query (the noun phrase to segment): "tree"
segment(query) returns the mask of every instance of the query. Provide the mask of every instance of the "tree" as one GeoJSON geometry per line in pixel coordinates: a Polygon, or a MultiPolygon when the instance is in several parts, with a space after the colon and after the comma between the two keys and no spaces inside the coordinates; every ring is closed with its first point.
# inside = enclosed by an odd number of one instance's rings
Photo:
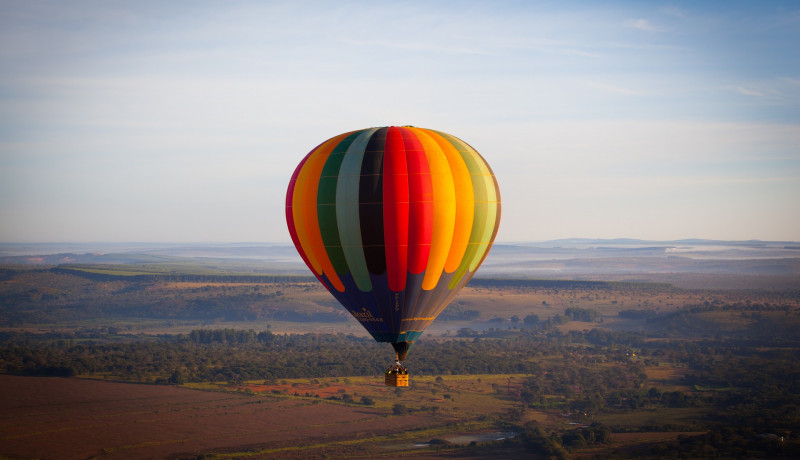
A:
{"type": "Polygon", "coordinates": [[[523,320],[524,324],[529,325],[533,325],[539,323],[540,320],[537,314],[528,314],[523,320]]]}
{"type": "Polygon", "coordinates": [[[169,378],[168,381],[170,384],[181,385],[185,383],[185,378],[183,374],[180,370],[175,370],[169,378]]]}

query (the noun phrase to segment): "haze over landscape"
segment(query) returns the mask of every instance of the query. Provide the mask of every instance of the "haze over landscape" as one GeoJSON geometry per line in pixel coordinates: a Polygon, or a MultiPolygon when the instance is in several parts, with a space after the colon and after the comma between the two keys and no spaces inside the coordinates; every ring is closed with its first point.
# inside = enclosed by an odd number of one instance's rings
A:
{"type": "Polygon", "coordinates": [[[378,2],[114,2],[88,1],[0,2],[0,241],[10,242],[231,241],[289,242],[282,216],[287,181],[300,159],[318,143],[342,132],[373,126],[410,124],[450,132],[476,147],[494,169],[503,197],[503,218],[498,241],[542,241],[568,237],[800,241],[800,61],[796,52],[800,19],[795,2],[610,2],[406,2],[401,5],[378,2]]]}

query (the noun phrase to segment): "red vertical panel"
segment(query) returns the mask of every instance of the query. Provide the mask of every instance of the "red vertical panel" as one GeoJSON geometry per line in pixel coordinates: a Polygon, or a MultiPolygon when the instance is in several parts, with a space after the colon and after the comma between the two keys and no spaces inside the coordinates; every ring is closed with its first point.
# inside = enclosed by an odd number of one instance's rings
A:
{"type": "Polygon", "coordinates": [[[402,135],[398,127],[389,127],[387,134],[383,162],[383,198],[384,234],[387,274],[389,288],[393,291],[401,291],[405,289],[408,266],[409,206],[409,195],[408,174],[405,149],[402,135]]]}
{"type": "Polygon", "coordinates": [[[429,163],[421,142],[411,130],[401,128],[405,147],[409,179],[409,210],[408,271],[413,274],[420,274],[426,269],[431,246],[433,230],[433,191],[429,163]]]}

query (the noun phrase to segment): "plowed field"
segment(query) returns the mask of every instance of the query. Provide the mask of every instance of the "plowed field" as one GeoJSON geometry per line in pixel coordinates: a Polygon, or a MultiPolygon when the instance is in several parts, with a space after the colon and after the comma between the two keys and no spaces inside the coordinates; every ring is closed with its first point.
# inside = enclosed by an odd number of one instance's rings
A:
{"type": "Polygon", "coordinates": [[[261,396],[203,391],[175,387],[131,384],[76,379],[25,377],[0,375],[0,455],[13,458],[78,459],[98,458],[110,459],[183,458],[206,452],[240,452],[251,449],[256,452],[264,452],[267,457],[302,457],[310,452],[297,450],[298,446],[335,445],[344,450],[361,440],[437,424],[430,415],[389,416],[385,409],[331,404],[310,399],[281,399],[261,396]]]}

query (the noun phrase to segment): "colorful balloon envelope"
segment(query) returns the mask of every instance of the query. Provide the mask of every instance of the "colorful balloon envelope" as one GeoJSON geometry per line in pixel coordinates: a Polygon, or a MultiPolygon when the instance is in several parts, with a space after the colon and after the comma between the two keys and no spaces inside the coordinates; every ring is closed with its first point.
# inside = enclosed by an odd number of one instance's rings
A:
{"type": "Polygon", "coordinates": [[[311,151],[299,164],[289,184],[286,201],[286,217],[292,240],[306,264],[331,293],[378,342],[392,342],[400,361],[404,359],[408,349],[469,280],[488,254],[497,232],[500,219],[500,193],[492,170],[482,157],[464,141],[443,132],[407,126],[393,126],[348,132],[327,140],[311,151]]]}

